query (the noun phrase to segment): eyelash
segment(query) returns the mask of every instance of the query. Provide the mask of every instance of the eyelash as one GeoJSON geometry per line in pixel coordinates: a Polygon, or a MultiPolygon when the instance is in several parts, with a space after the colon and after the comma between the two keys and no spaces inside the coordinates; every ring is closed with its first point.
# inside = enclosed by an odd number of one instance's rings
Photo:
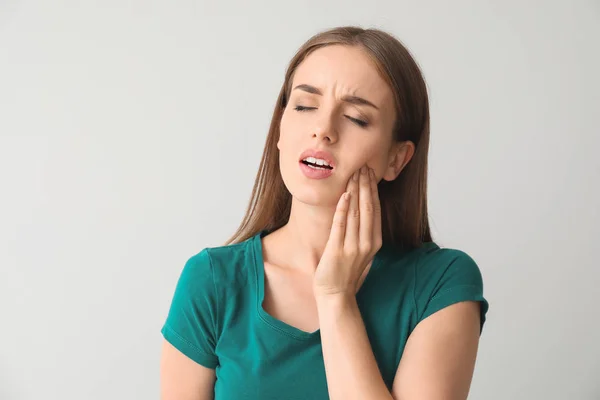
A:
{"type": "MultiPolygon", "coordinates": [[[[344,116],[357,125],[364,128],[368,126],[370,124],[366,121],[358,119],[346,115],[344,116]]],[[[294,109],[299,112],[303,112],[313,110],[317,108],[315,107],[308,107],[297,105],[294,109]]]]}

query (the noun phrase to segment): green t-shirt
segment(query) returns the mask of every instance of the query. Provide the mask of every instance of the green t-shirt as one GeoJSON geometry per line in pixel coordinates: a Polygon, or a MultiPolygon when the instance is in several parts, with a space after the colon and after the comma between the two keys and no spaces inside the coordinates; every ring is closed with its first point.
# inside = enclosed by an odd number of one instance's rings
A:
{"type": "MultiPolygon", "coordinates": [[[[180,276],[166,321],[161,331],[165,339],[193,361],[216,371],[215,400],[235,399],[286,400],[329,399],[319,331],[311,333],[302,331],[271,316],[262,307],[264,295],[264,269],[261,238],[267,233],[262,232],[241,243],[205,249],[188,260],[180,276]]],[[[481,273],[475,262],[466,254],[458,250],[440,248],[434,243],[427,243],[417,249],[403,252],[385,245],[376,255],[371,268],[357,295],[357,300],[374,354],[384,381],[390,390],[408,337],[419,322],[436,311],[455,303],[469,300],[481,302],[481,329],[485,321],[488,304],[484,298],[481,273]]]]}

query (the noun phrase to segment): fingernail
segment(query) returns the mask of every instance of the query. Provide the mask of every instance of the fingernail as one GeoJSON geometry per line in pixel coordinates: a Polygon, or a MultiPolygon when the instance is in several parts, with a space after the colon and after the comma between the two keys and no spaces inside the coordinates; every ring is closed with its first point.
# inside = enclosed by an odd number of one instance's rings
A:
{"type": "Polygon", "coordinates": [[[367,167],[363,166],[361,169],[361,174],[365,175],[367,172],[367,167]]]}
{"type": "Polygon", "coordinates": [[[359,171],[355,172],[353,176],[353,180],[356,181],[358,180],[359,174],[358,172],[359,171]]]}
{"type": "Polygon", "coordinates": [[[375,179],[373,178],[375,178],[375,174],[373,169],[369,169],[369,171],[371,178],[375,179]]]}

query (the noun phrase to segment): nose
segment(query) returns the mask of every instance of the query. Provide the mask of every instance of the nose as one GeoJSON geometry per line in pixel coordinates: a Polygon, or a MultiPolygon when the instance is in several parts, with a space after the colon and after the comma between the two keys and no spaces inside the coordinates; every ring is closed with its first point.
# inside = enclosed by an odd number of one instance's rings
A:
{"type": "Polygon", "coordinates": [[[337,134],[335,125],[332,120],[332,116],[325,116],[319,119],[318,123],[316,125],[313,129],[313,134],[312,136],[320,141],[323,140],[328,142],[331,144],[335,143],[338,139],[338,134],[337,134]]]}

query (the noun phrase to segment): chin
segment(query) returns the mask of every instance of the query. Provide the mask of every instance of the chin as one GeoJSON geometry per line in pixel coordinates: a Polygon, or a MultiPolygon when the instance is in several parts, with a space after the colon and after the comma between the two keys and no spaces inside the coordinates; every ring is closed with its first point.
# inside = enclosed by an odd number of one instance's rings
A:
{"type": "Polygon", "coordinates": [[[337,191],[335,181],[331,178],[324,180],[314,180],[306,178],[299,170],[296,165],[297,171],[286,165],[287,168],[282,168],[280,172],[284,183],[286,187],[296,201],[312,206],[335,207],[343,191],[337,191]]]}
{"type": "Polygon", "coordinates": [[[307,205],[313,206],[330,207],[335,207],[342,193],[338,194],[325,186],[313,186],[309,183],[302,183],[296,182],[296,184],[291,187],[288,186],[288,189],[295,200],[307,205]]]}

